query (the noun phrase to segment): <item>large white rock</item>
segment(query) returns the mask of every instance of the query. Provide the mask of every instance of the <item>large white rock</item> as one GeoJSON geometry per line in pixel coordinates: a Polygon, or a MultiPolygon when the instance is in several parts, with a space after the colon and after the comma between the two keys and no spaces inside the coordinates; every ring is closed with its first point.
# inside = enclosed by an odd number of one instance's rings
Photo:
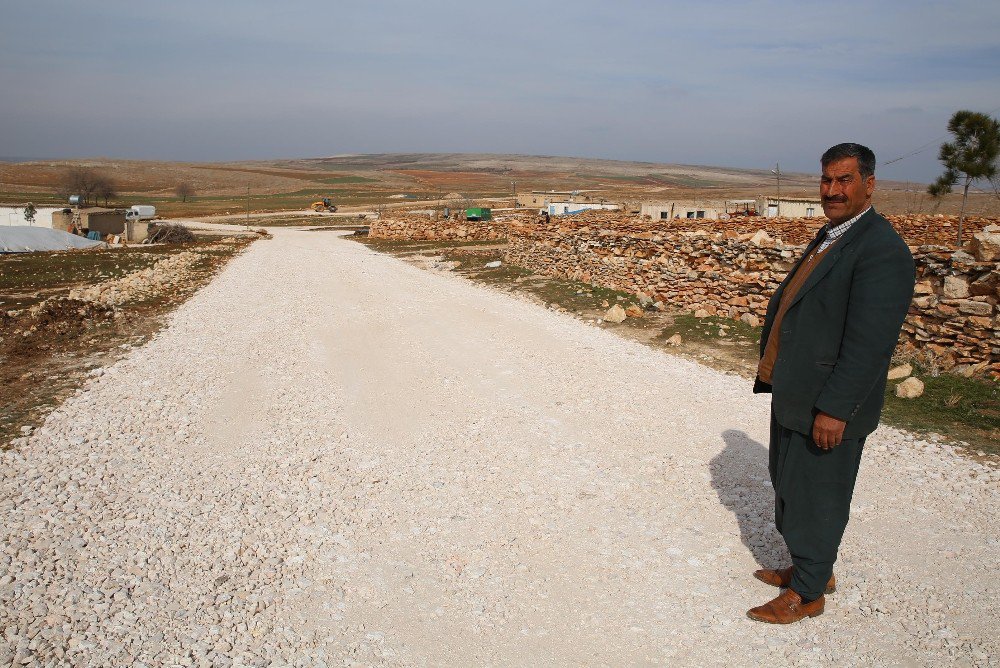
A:
{"type": "Polygon", "coordinates": [[[896,386],[895,392],[897,397],[909,399],[917,398],[923,394],[924,390],[924,383],[915,377],[910,377],[896,386]]]}
{"type": "Polygon", "coordinates": [[[614,304],[606,313],[603,319],[607,322],[616,323],[622,323],[627,317],[624,309],[619,304],[614,304]]]}
{"type": "Polygon", "coordinates": [[[1000,225],[993,224],[988,226],[982,231],[973,235],[973,239],[972,250],[977,260],[981,262],[991,262],[1000,260],[1000,225]]]}

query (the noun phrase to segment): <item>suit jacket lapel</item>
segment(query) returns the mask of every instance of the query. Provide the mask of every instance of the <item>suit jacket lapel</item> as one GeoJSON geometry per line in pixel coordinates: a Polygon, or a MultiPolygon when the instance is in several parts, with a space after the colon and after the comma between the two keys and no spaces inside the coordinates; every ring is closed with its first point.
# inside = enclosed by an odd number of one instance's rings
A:
{"type": "MultiPolygon", "coordinates": [[[[874,208],[870,208],[868,212],[853,224],[849,230],[837,241],[809,276],[790,303],[789,308],[793,306],[807,293],[828,273],[843,254],[848,245],[869,227],[870,220],[875,214],[874,208]]],[[[815,247],[815,243],[810,245],[800,262],[801,263],[815,247]]]]}
{"type": "Polygon", "coordinates": [[[819,244],[824,237],[823,227],[817,233],[813,240],[809,243],[802,255],[789,271],[785,278],[775,293],[774,298],[776,301],[780,301],[781,295],[783,293],[785,286],[794,275],[805,260],[819,244]]]}

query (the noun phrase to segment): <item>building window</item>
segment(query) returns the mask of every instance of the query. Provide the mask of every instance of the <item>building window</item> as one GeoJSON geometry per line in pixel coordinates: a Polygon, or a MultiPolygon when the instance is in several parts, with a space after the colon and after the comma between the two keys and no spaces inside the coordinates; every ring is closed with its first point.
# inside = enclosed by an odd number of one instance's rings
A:
{"type": "Polygon", "coordinates": [[[669,212],[667,211],[661,211],[660,214],[660,219],[663,220],[669,219],[669,212]]]}
{"type": "Polygon", "coordinates": [[[691,219],[695,218],[695,212],[693,211],[689,211],[687,212],[686,213],[686,218],[691,219]]]}
{"type": "Polygon", "coordinates": [[[705,218],[705,211],[703,210],[698,210],[696,213],[696,218],[700,219],[705,218]]]}
{"type": "Polygon", "coordinates": [[[809,217],[814,217],[815,215],[815,208],[813,207],[807,207],[806,212],[806,216],[809,217]]]}

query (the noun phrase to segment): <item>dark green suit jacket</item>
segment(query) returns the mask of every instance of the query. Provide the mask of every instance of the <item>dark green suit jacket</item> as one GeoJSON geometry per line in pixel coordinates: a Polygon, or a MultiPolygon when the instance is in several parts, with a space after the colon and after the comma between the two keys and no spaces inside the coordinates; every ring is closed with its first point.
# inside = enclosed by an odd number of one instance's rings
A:
{"type": "MultiPolygon", "coordinates": [[[[776,420],[787,428],[810,436],[815,415],[819,410],[847,422],[844,439],[863,437],[876,429],[883,404],[886,375],[901,326],[910,305],[915,282],[915,265],[908,248],[886,219],[871,209],[852,225],[821,260],[793,300],[782,321],[779,352],[769,385],[757,378],[753,392],[772,392],[772,405],[776,420]]],[[[824,237],[819,233],[770,300],[761,337],[762,356],[785,286],[804,259],[824,237]]]]}

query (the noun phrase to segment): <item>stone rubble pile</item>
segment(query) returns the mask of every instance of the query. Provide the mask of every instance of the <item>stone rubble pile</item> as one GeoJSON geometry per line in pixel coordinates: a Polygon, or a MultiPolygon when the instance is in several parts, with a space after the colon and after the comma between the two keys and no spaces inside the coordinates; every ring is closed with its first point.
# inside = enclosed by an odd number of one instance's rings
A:
{"type": "MultiPolygon", "coordinates": [[[[822,219],[748,218],[657,221],[604,212],[587,212],[542,223],[526,211],[488,224],[406,218],[381,221],[370,230],[374,237],[394,239],[489,240],[508,238],[503,261],[545,274],[577,280],[634,294],[643,303],[654,303],[736,319],[756,327],[763,319],[769,298],[822,224],[822,219]]],[[[946,246],[955,239],[956,216],[887,216],[912,249],[917,267],[916,294],[901,335],[903,353],[931,355],[941,368],[1000,377],[1000,229],[991,219],[971,217],[964,224],[972,241],[961,251],[946,246]]]]}
{"type": "Polygon", "coordinates": [[[116,306],[161,292],[165,289],[179,284],[189,278],[191,269],[201,258],[201,253],[185,251],[165,258],[145,269],[129,273],[119,278],[83,288],[77,288],[70,291],[69,299],[78,301],[99,303],[111,306],[116,306]]]}

